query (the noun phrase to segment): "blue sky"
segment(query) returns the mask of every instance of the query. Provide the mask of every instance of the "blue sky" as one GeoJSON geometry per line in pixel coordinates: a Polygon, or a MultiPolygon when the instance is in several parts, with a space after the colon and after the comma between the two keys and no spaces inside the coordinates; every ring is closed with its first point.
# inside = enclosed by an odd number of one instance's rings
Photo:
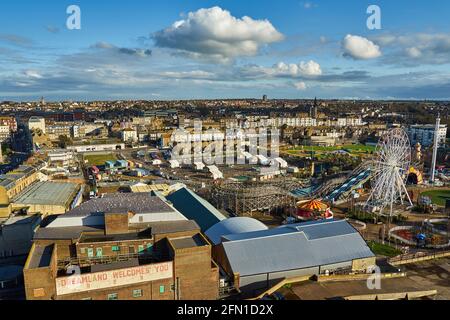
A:
{"type": "Polygon", "coordinates": [[[450,24],[448,20],[450,2],[438,0],[419,0],[373,1],[357,0],[338,1],[328,0],[296,1],[292,0],[271,1],[267,0],[181,1],[129,0],[33,1],[3,1],[0,5],[0,100],[34,100],[43,95],[49,100],[138,99],[258,98],[265,94],[272,98],[312,98],[387,99],[450,99],[450,24]],[[369,30],[366,25],[367,7],[373,3],[381,8],[382,30],[369,30]],[[81,8],[81,30],[67,30],[66,25],[66,8],[73,4],[81,8]]]}

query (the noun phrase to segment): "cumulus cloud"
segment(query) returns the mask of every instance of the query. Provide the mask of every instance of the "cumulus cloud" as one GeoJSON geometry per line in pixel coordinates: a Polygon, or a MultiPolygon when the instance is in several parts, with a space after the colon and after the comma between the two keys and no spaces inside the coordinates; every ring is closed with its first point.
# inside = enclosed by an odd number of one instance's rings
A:
{"type": "Polygon", "coordinates": [[[384,34],[374,38],[373,40],[389,49],[390,49],[390,54],[385,57],[384,62],[391,64],[400,64],[410,66],[416,66],[422,64],[435,64],[437,65],[450,63],[450,34],[442,33],[431,34],[427,33],[416,33],[414,34],[399,35],[391,34],[384,34]]]}
{"type": "Polygon", "coordinates": [[[305,82],[296,82],[295,84],[294,82],[294,87],[298,90],[303,91],[307,89],[307,84],[306,86],[305,82]]]}
{"type": "Polygon", "coordinates": [[[247,65],[240,68],[238,73],[240,77],[249,78],[314,78],[322,75],[322,70],[320,65],[316,62],[311,60],[307,62],[302,61],[297,64],[287,64],[283,62],[279,62],[271,67],[267,67],[256,65],[247,65]]]}
{"type": "Polygon", "coordinates": [[[380,47],[371,41],[363,37],[348,34],[344,39],[342,43],[342,47],[344,52],[344,56],[354,58],[352,59],[362,60],[378,58],[382,55],[380,47]]]}
{"type": "Polygon", "coordinates": [[[318,76],[322,74],[321,66],[316,62],[311,60],[308,62],[303,62],[303,61],[298,64],[286,64],[282,62],[275,65],[272,69],[274,74],[279,75],[290,75],[294,77],[301,76],[309,77],[312,76],[318,76]]]}
{"type": "Polygon", "coordinates": [[[233,17],[230,12],[219,7],[213,7],[208,9],[201,9],[195,12],[190,12],[186,18],[175,22],[172,26],[153,34],[152,37],[157,47],[174,49],[195,58],[203,58],[225,62],[232,61],[234,58],[242,56],[252,56],[256,55],[262,46],[282,40],[285,37],[279,32],[275,28],[268,20],[255,20],[247,16],[240,18],[233,17]]]}

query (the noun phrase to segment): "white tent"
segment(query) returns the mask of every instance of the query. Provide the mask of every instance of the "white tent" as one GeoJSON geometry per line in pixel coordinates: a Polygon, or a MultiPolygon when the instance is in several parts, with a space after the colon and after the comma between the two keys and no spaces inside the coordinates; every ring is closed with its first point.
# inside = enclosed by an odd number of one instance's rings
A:
{"type": "Polygon", "coordinates": [[[213,176],[214,181],[215,180],[219,179],[223,179],[223,173],[217,168],[218,167],[214,165],[212,166],[208,166],[208,168],[210,172],[213,176]]]}
{"type": "Polygon", "coordinates": [[[269,165],[270,163],[270,162],[265,156],[261,155],[258,155],[256,156],[258,160],[261,165],[269,165]]]}
{"type": "Polygon", "coordinates": [[[194,162],[194,166],[196,170],[200,171],[204,169],[205,168],[205,164],[201,162],[194,162]]]}
{"type": "Polygon", "coordinates": [[[170,167],[173,169],[175,168],[179,168],[180,166],[180,165],[179,161],[175,160],[169,160],[170,167]]]}

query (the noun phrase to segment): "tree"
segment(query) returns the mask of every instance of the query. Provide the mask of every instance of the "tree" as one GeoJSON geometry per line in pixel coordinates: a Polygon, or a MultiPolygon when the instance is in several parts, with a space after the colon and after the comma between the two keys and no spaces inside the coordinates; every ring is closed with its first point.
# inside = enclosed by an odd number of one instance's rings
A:
{"type": "Polygon", "coordinates": [[[58,145],[59,147],[64,149],[69,145],[73,142],[72,141],[70,138],[65,135],[60,135],[58,139],[58,145]]]}

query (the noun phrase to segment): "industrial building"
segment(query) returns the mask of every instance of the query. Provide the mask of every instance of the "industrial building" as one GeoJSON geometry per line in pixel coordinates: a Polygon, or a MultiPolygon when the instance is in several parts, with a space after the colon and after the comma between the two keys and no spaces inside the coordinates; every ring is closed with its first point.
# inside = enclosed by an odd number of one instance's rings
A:
{"type": "Polygon", "coordinates": [[[11,200],[12,206],[12,210],[26,209],[29,214],[40,213],[44,216],[64,213],[80,204],[82,200],[82,189],[78,184],[65,182],[55,182],[48,181],[44,182],[37,182],[28,187],[11,200]]]}
{"type": "Polygon", "coordinates": [[[118,194],[105,198],[91,200],[68,213],[60,216],[37,230],[32,248],[24,269],[25,292],[28,300],[190,300],[198,299],[203,300],[219,298],[219,269],[212,259],[212,246],[201,233],[198,225],[193,221],[188,220],[161,198],[150,194],[139,193],[122,195],[118,194]],[[70,275],[75,269],[80,271],[75,275],[70,275]]]}
{"type": "Polygon", "coordinates": [[[363,273],[370,272],[376,263],[375,257],[360,234],[346,221],[325,221],[288,225],[268,230],[265,226],[250,218],[233,218],[223,221],[206,232],[207,237],[215,244],[213,251],[214,259],[228,275],[230,282],[241,291],[254,294],[272,286],[281,280],[301,276],[309,276],[341,272],[359,272],[363,273]]]}
{"type": "Polygon", "coordinates": [[[4,175],[0,175],[0,218],[4,218],[10,216],[12,212],[11,204],[11,200],[19,194],[25,189],[33,183],[37,181],[38,177],[38,172],[35,167],[23,166],[19,166],[19,168],[14,171],[4,175]]]}

